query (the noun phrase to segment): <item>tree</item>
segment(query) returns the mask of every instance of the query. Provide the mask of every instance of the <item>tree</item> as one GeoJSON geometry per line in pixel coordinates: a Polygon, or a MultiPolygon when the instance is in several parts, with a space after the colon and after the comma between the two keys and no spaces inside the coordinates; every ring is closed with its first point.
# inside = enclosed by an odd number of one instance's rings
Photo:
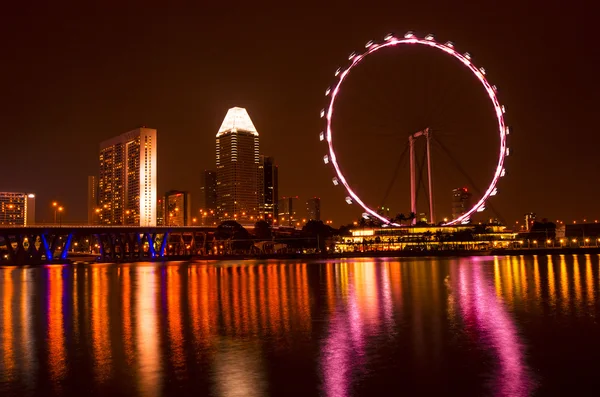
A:
{"type": "Polygon", "coordinates": [[[215,233],[215,237],[219,240],[228,240],[232,241],[232,249],[242,249],[246,250],[250,248],[253,244],[250,233],[241,225],[237,222],[233,220],[229,220],[221,223],[217,228],[215,233]]]}
{"type": "Polygon", "coordinates": [[[334,230],[329,226],[324,224],[322,221],[311,220],[306,223],[302,229],[302,235],[311,239],[311,246],[318,247],[321,251],[325,251],[326,245],[326,240],[334,235],[334,230]]]}
{"type": "Polygon", "coordinates": [[[267,222],[263,220],[260,220],[255,223],[254,228],[254,235],[257,239],[264,240],[270,240],[272,237],[272,231],[271,227],[268,222],[267,222]]]}

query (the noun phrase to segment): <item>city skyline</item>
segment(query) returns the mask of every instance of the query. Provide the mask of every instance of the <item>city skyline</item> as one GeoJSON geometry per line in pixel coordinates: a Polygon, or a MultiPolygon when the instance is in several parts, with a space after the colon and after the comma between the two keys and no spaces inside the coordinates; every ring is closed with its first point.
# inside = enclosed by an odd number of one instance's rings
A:
{"type": "MultiPolygon", "coordinates": [[[[508,109],[507,119],[514,130],[508,174],[491,202],[510,223],[531,210],[549,219],[596,219],[594,198],[598,193],[594,183],[584,184],[569,176],[575,174],[582,180],[594,179],[593,149],[598,143],[597,134],[585,126],[592,118],[595,100],[586,96],[598,82],[575,72],[573,64],[553,55],[555,51],[581,54],[584,43],[572,44],[567,35],[558,33],[548,21],[560,21],[561,30],[586,39],[585,24],[575,23],[575,11],[561,12],[552,5],[542,8],[531,6],[537,16],[534,20],[500,10],[489,18],[496,23],[511,21],[512,31],[497,31],[478,21],[477,13],[442,21],[420,16],[411,6],[400,14],[368,20],[349,31],[350,21],[335,20],[330,26],[316,23],[316,32],[305,32],[298,23],[292,23],[284,36],[296,46],[292,49],[283,48],[274,33],[285,24],[254,32],[234,46],[230,56],[217,48],[229,37],[201,43],[216,51],[214,59],[201,59],[207,65],[197,68],[199,59],[193,58],[189,65],[181,62],[197,47],[189,39],[169,53],[180,73],[167,73],[160,84],[152,78],[163,64],[153,60],[144,71],[113,61],[113,56],[155,50],[165,54],[167,40],[154,40],[167,27],[178,26],[168,38],[180,38],[185,31],[198,32],[189,19],[177,15],[173,21],[159,20],[159,27],[144,37],[120,27],[99,38],[92,51],[73,56],[70,47],[89,35],[97,26],[105,26],[107,15],[96,15],[83,28],[67,18],[65,33],[52,32],[54,41],[47,47],[76,68],[64,70],[42,61],[31,75],[31,85],[43,87],[35,101],[23,102],[31,87],[18,92],[15,85],[8,88],[10,102],[6,102],[7,127],[16,133],[7,137],[7,144],[17,146],[19,136],[33,137],[27,146],[32,154],[27,160],[16,151],[3,154],[0,165],[16,171],[3,179],[0,191],[33,191],[37,197],[38,221],[52,221],[51,201],[58,200],[66,206],[65,218],[73,222],[86,220],[86,176],[96,174],[95,158],[97,143],[142,122],[161,130],[161,149],[158,155],[158,192],[174,189],[199,192],[198,177],[204,168],[212,168],[214,148],[211,139],[224,110],[232,106],[247,107],[260,134],[262,151],[276,158],[280,167],[280,196],[323,197],[323,212],[337,224],[347,223],[360,214],[359,208],[344,205],[344,193],[330,184],[332,175],[320,160],[325,153],[314,139],[320,131],[318,113],[322,106],[322,90],[331,82],[333,73],[353,50],[360,50],[367,38],[381,39],[389,31],[417,31],[422,35],[432,32],[468,49],[489,71],[491,79],[497,82],[508,109]],[[552,193],[556,183],[575,194],[557,200],[552,193]],[[221,66],[244,57],[258,60],[254,63],[232,67],[221,66]],[[203,98],[195,98],[185,94],[188,86],[202,88],[203,98]],[[563,132],[571,129],[581,132],[580,140],[566,139],[563,132]],[[110,46],[117,37],[129,37],[130,46],[110,46]],[[74,103],[67,94],[71,89],[85,99],[74,103]],[[179,168],[197,170],[195,176],[174,172],[179,168]],[[245,50],[249,43],[266,42],[265,46],[245,50]],[[554,50],[548,51],[542,43],[551,38],[554,50]],[[77,87],[91,85],[90,97],[77,87]],[[311,60],[299,59],[298,54],[311,52],[311,60]],[[30,170],[43,168],[49,172],[37,175],[30,170]],[[149,94],[158,89],[165,94],[157,98],[149,94]],[[551,70],[565,70],[559,80],[551,70]],[[64,137],[50,140],[45,134],[64,137]],[[272,44],[264,40],[275,37],[272,44]]],[[[32,38],[23,36],[10,45],[15,55],[2,67],[6,75],[15,75],[15,81],[21,81],[24,75],[18,69],[41,50],[35,46],[30,55],[17,48],[32,38]]],[[[206,25],[207,32],[216,32],[219,12],[213,11],[214,23],[206,25]]],[[[33,14],[34,32],[46,26],[33,14]]],[[[409,212],[405,205],[390,205],[393,212],[409,212]]],[[[315,20],[324,21],[331,12],[326,9],[315,20]]],[[[439,188],[435,193],[447,199],[449,192],[439,188]]],[[[22,30],[9,22],[3,29],[22,30]]],[[[242,15],[232,16],[244,26],[242,15]]],[[[594,68],[590,58],[583,67],[594,68]]],[[[407,191],[407,182],[399,183],[407,191]]],[[[263,18],[258,11],[250,14],[263,18]]]]}

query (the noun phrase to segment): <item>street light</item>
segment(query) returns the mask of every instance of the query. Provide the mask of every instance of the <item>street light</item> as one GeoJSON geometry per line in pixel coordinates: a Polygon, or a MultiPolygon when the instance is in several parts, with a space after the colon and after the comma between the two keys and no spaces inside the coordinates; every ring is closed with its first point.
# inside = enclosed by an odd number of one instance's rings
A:
{"type": "Polygon", "coordinates": [[[58,223],[57,222],[57,210],[58,204],[55,200],[53,203],[52,201],[52,206],[54,210],[54,224],[58,223]]]}
{"type": "Polygon", "coordinates": [[[62,225],[62,213],[64,209],[64,207],[60,206],[57,208],[59,215],[59,227],[63,226],[62,225]]]}

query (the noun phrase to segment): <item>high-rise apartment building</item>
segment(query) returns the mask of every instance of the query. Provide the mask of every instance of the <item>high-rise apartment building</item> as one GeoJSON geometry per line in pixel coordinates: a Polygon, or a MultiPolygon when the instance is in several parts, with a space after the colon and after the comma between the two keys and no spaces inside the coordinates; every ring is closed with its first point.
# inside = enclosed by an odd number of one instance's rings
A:
{"type": "Polygon", "coordinates": [[[224,120],[216,135],[217,209],[218,218],[222,221],[232,219],[248,223],[252,222],[258,218],[260,205],[259,182],[259,135],[245,108],[234,107],[228,110],[224,120]]]}
{"type": "Polygon", "coordinates": [[[278,202],[278,222],[280,226],[289,226],[294,227],[299,226],[301,218],[300,218],[298,202],[299,201],[297,196],[293,197],[282,197],[278,202]]]}
{"type": "Polygon", "coordinates": [[[0,192],[0,225],[15,226],[30,226],[35,224],[35,195],[30,193],[10,192],[0,192]]]}
{"type": "Polygon", "coordinates": [[[460,188],[453,189],[452,206],[452,219],[456,219],[468,211],[471,207],[471,199],[472,195],[465,186],[460,188]]]}
{"type": "Polygon", "coordinates": [[[526,231],[530,231],[536,221],[536,214],[531,212],[529,213],[527,213],[524,215],[525,219],[525,225],[526,231]]]}
{"type": "Polygon", "coordinates": [[[100,210],[100,223],[104,225],[127,225],[156,226],[157,184],[157,130],[143,127],[133,130],[101,143],[99,159],[100,163],[100,170],[98,182],[98,202],[100,210]]]}
{"type": "Polygon", "coordinates": [[[191,207],[191,193],[184,191],[178,191],[174,190],[166,193],[165,196],[165,208],[166,222],[167,226],[189,226],[192,224],[191,207]]]}
{"type": "Polygon", "coordinates": [[[278,214],[278,166],[276,165],[273,157],[261,155],[259,165],[259,187],[261,188],[260,201],[261,204],[260,211],[261,218],[264,218],[267,222],[272,223],[277,220],[278,214]]]}
{"type": "Polygon", "coordinates": [[[307,220],[314,220],[319,221],[321,220],[320,207],[320,198],[316,197],[314,197],[307,200],[306,205],[307,220]]]}
{"type": "Polygon", "coordinates": [[[87,204],[87,217],[89,225],[94,225],[99,223],[100,219],[100,209],[98,205],[98,178],[95,176],[88,176],[88,181],[87,204]]]}

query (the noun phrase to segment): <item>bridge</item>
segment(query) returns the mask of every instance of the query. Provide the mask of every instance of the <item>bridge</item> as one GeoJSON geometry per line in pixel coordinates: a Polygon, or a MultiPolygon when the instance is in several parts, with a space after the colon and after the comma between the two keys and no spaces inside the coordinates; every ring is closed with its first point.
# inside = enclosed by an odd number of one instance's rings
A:
{"type": "Polygon", "coordinates": [[[21,265],[65,262],[69,256],[75,257],[75,247],[100,261],[129,260],[150,260],[168,257],[173,258],[206,254],[207,245],[217,228],[213,226],[193,226],[179,227],[169,226],[151,227],[117,226],[61,225],[14,226],[0,226],[0,265],[21,265]]]}

